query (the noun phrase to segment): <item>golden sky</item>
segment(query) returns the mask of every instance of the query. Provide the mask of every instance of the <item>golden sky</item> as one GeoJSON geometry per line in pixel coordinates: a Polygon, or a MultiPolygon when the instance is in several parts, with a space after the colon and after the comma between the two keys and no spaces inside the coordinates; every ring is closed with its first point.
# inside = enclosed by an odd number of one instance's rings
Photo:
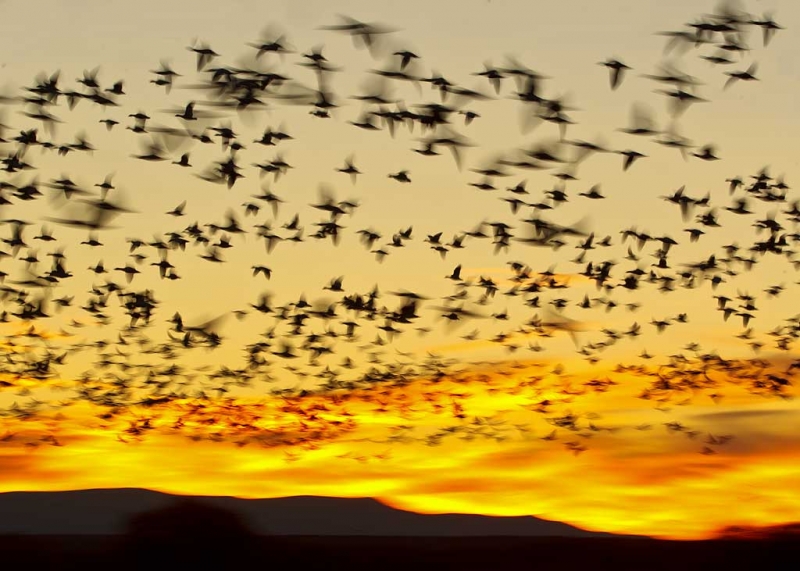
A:
{"type": "Polygon", "coordinates": [[[748,3],[529,1],[198,2],[46,1],[39,6],[7,0],[0,20],[2,157],[3,321],[0,325],[0,491],[141,487],[177,493],[273,498],[300,494],[371,498],[414,511],[536,516],[603,531],[681,538],[704,538],[727,525],[772,525],[800,520],[797,380],[799,199],[795,189],[798,72],[800,8],[788,0],[748,3]],[[286,76],[259,95],[265,104],[237,112],[209,87],[210,69],[224,67],[286,76]],[[735,31],[706,33],[697,46],[667,51],[664,34],[723,11],[741,18],[735,31]],[[401,49],[420,55],[404,71],[419,78],[443,77],[480,98],[454,92],[445,98],[427,82],[382,80],[370,70],[398,70],[401,49]],[[342,14],[392,28],[369,50],[343,33],[319,28],[339,23],[342,14]],[[680,113],[672,111],[663,92],[676,87],[647,78],[673,69],[697,79],[684,93],[703,98],[680,113]],[[96,234],[58,222],[111,205],[127,208],[96,234]],[[519,101],[514,61],[542,75],[539,106],[519,101]],[[624,133],[634,107],[649,108],[662,135],[647,138],[624,133]],[[217,162],[234,159],[244,176],[229,188],[199,178],[217,162]],[[528,245],[537,216],[580,233],[550,237],[542,248],[528,245]],[[122,79],[125,91],[108,110],[87,97],[94,68],[101,93],[122,79]],[[124,304],[135,293],[152,299],[152,320],[131,326],[124,304]],[[581,158],[575,141],[645,154],[626,171],[620,153],[600,152],[581,158]],[[394,135],[377,115],[374,132],[352,126],[370,113],[417,113],[398,122],[394,135]],[[503,164],[544,149],[564,157],[527,170],[503,164]],[[623,240],[623,230],[675,240],[664,267],[658,266],[659,241],[623,240]],[[314,70],[298,65],[315,48],[335,67],[319,84],[314,70]],[[198,243],[186,228],[196,222],[210,245],[225,237],[218,264],[202,258],[214,249],[198,243]],[[421,122],[431,104],[445,105],[448,124],[427,132],[421,122]],[[616,58],[631,67],[616,90],[610,88],[605,59],[616,58]],[[337,105],[325,119],[311,114],[320,84],[337,105]],[[321,184],[331,195],[347,212],[333,218],[318,208],[321,184]],[[547,102],[560,101],[571,124],[562,138],[547,102]],[[170,90],[152,83],[161,64],[179,72],[170,90]],[[280,39],[292,53],[256,55],[254,45],[280,39]],[[233,128],[243,149],[231,152],[212,129],[233,128]],[[164,144],[165,161],[140,161],[150,139],[164,144]],[[663,200],[680,188],[693,202],[685,220],[678,206],[663,200]],[[199,71],[191,48],[205,45],[219,54],[199,71]],[[375,310],[357,311],[344,302],[375,292],[375,310]],[[460,169],[442,139],[467,140],[460,169]],[[255,143],[267,129],[292,135],[272,147],[255,143]],[[50,77],[61,91],[44,105],[34,100],[50,77]],[[507,249],[494,247],[492,233],[502,222],[512,237],[507,249]],[[332,220],[341,225],[339,241],[312,235],[332,220]],[[185,250],[155,246],[172,233],[188,240],[185,250]],[[781,28],[765,47],[761,29],[772,15],[781,28]],[[55,181],[66,178],[88,194],[66,197],[55,181]],[[671,137],[688,139],[688,156],[659,143],[671,137]],[[479,73],[493,66],[504,76],[498,91],[479,73]],[[261,175],[256,166],[282,159],[292,167],[261,175]],[[496,190],[476,189],[490,167],[510,175],[489,177],[496,190]],[[163,279],[154,264],[168,259],[179,279],[163,279]],[[749,71],[758,79],[725,85],[728,74],[749,71]],[[353,97],[380,92],[392,103],[368,104],[353,97]],[[253,226],[282,238],[270,251],[253,226]],[[282,198],[277,211],[256,197],[268,191],[282,198]],[[361,173],[355,181],[341,170],[350,156],[361,173]],[[22,145],[19,134],[36,127],[38,144],[22,145]],[[381,234],[369,249],[358,236],[361,229],[381,234]],[[637,290],[622,286],[637,268],[643,271],[637,290]],[[136,112],[147,113],[146,133],[135,133],[136,112]],[[509,209],[514,198],[551,207],[509,209]],[[97,202],[103,179],[113,182],[107,202],[97,202]],[[611,265],[606,289],[596,277],[605,261],[611,265]],[[176,118],[193,101],[198,121],[176,118]],[[116,269],[128,265],[140,270],[130,282],[116,269]],[[557,205],[546,192],[566,191],[569,201],[557,205]],[[422,296],[413,312],[408,312],[407,291],[422,296]],[[229,212],[246,233],[226,231],[229,212]],[[441,156],[420,155],[427,137],[441,156]],[[59,252],[69,277],[52,272],[59,252]],[[21,198],[30,185],[43,193],[33,201],[21,198]],[[604,200],[580,196],[596,184],[604,200]],[[701,215],[716,216],[721,226],[701,225],[701,215]],[[185,200],[185,217],[165,214],[185,200]],[[707,144],[721,160],[700,160],[707,144]],[[430,248],[439,232],[446,256],[430,248]],[[528,195],[505,191],[524,181],[528,195]],[[57,122],[37,120],[37,111],[53,114],[57,122]],[[172,164],[189,152],[191,168],[172,164]],[[270,276],[253,275],[253,266],[269,267],[270,276]],[[409,185],[389,178],[407,170],[409,185]],[[738,177],[743,184],[731,194],[728,180],[738,177]],[[731,58],[724,66],[699,55],[731,58]],[[34,238],[49,229],[57,241],[34,238]],[[706,232],[690,242],[688,228],[706,232]],[[488,238],[466,235],[481,226],[488,238]],[[461,110],[479,114],[468,125],[461,110]],[[101,260],[109,274],[91,272],[101,260]],[[94,150],[75,144],[83,136],[94,150]],[[461,235],[464,249],[449,245],[461,235]]]}

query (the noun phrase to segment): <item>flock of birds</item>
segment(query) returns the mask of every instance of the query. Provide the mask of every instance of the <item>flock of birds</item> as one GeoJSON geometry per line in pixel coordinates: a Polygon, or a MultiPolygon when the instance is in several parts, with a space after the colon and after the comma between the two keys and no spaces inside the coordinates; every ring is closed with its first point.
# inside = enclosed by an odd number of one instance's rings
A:
{"type": "MultiPolygon", "coordinates": [[[[646,77],[669,102],[670,126],[661,130],[647,106],[635,104],[630,125],[622,129],[632,148],[616,149],[573,138],[573,108],[561,98],[546,96],[547,78],[513,58],[474,73],[485,88],[468,89],[438,73],[422,73],[424,57],[407,49],[385,49],[396,29],[346,17],[326,30],[347,35],[379,61],[370,90],[355,96],[361,110],[345,122],[337,116],[347,101],[331,88],[339,68],[320,47],[298,51],[277,31],[247,45],[251,66],[228,65],[210,46],[195,42],[196,78],[161,61],[148,86],[173,95],[193,91],[195,98],[166,111],[127,107],[125,80],[102,84],[95,69],[69,85],[59,72],[44,74],[2,103],[20,123],[0,131],[2,230],[2,323],[22,325],[2,337],[0,396],[15,395],[0,412],[0,446],[64,445],[69,437],[58,432],[70,406],[91,404],[94,426],[116,431],[120,442],[138,441],[157,430],[193,438],[285,448],[287,460],[353,433],[360,423],[356,409],[370,415],[393,414],[409,420],[389,428],[386,444],[421,440],[434,447],[447,438],[505,440],[516,434],[532,438],[534,421],[551,425],[539,438],[579,455],[593,435],[626,427],[602,425],[601,416],[571,411],[583,396],[611,391],[619,382],[610,375],[577,381],[560,365],[536,360],[554,334],[571,335],[580,356],[595,364],[617,342],[688,323],[689,311],[638,323],[636,290],[694,290],[696,299],[714,298],[722,321],[742,324],[737,336],[758,352],[765,343],[754,331],[762,297],[778,297],[790,286],[768,284],[757,296],[737,289],[737,279],[771,256],[798,270],[800,204],[784,180],[765,170],[720,181],[721,195],[693,196],[683,187],[662,198],[686,223],[681,236],[658,235],[633,226],[608,237],[593,234],[584,224],[557,223],[559,207],[570,200],[604,200],[600,184],[573,194],[578,168],[595,155],[617,154],[623,171],[645,167],[644,142],[677,150],[689,161],[718,161],[715,145],[695,146],[678,132],[679,121],[691,106],[702,102],[699,79],[679,70],[681,58],[692,52],[712,64],[725,88],[740,89],[759,78],[744,36],[760,30],[766,47],[781,28],[769,15],[752,15],[727,2],[679,30],[664,33],[671,58],[646,77]],[[269,125],[256,140],[243,140],[234,124],[238,116],[261,119],[285,106],[305,107],[315,121],[340,122],[343,129],[360,129],[366,137],[394,137],[405,130],[421,133],[413,153],[426,158],[448,153],[462,170],[468,149],[479,146],[465,135],[498,98],[512,98],[520,108],[526,133],[550,123],[558,138],[535,141],[473,171],[472,192],[492,193],[508,206],[508,217],[479,221],[449,238],[440,231],[422,234],[412,223],[393,232],[374,228],[347,229],[361,206],[358,200],[339,200],[327,181],[347,175],[356,189],[362,168],[351,154],[334,173],[321,172],[320,198],[307,213],[273,190],[291,185],[291,169],[280,149],[304,144],[286,126],[269,125]],[[222,317],[203,323],[186,323],[180,312],[161,307],[157,290],[138,287],[140,273],[157,272],[166,288],[181,277],[180,259],[195,254],[210,264],[222,264],[242,233],[254,235],[265,244],[266,259],[285,243],[330,242],[332,250],[351,231],[377,263],[415,242],[425,244],[447,262],[453,252],[487,243],[509,271],[509,287],[489,276],[469,277],[462,265],[448,265],[437,278],[453,288],[442,300],[401,288],[349,290],[346,277],[335,277],[321,289],[332,298],[308,301],[303,292],[283,301],[268,292],[234,313],[238,319],[262,320],[259,337],[244,347],[243,365],[192,366],[192,355],[223,346],[222,317]],[[142,177],[168,167],[225,187],[234,196],[253,179],[271,182],[216,220],[184,223],[191,198],[166,212],[172,225],[154,239],[128,238],[129,256],[106,266],[102,260],[105,244],[119,238],[114,223],[134,213],[110,176],[88,188],[65,175],[51,179],[36,169],[37,153],[55,152],[64,158],[92,153],[96,146],[80,131],[72,141],[57,140],[56,129],[75,107],[94,105],[110,135],[140,146],[129,160],[141,162],[142,177]],[[509,353],[504,360],[477,365],[429,353],[420,357],[391,347],[399,339],[443,327],[452,334],[465,321],[478,325],[463,341],[487,341],[509,353]],[[523,246],[555,251],[574,248],[573,271],[596,286],[597,295],[570,295],[570,280],[553,269],[537,271],[523,261],[523,246]],[[501,415],[486,417],[469,412],[474,389],[517,396],[531,423],[511,423],[501,415]],[[750,241],[689,258],[728,216],[753,220],[750,241]],[[628,328],[592,330],[569,314],[594,308],[632,313],[628,328]],[[91,290],[79,293],[69,289],[74,274],[88,271],[68,264],[66,247],[97,253],[91,290]],[[12,217],[19,205],[49,197],[51,213],[36,221],[12,217]],[[80,353],[92,355],[92,367],[76,379],[63,378],[58,369],[80,353]],[[57,230],[68,226],[87,232],[81,244],[60,243],[57,230]],[[401,85],[417,86],[421,102],[410,104],[391,95],[401,85]],[[198,145],[220,150],[220,160],[194,165],[198,145]],[[441,428],[419,435],[413,419],[441,418],[441,428]],[[525,182],[533,176],[556,182],[537,197],[525,182]],[[87,324],[104,334],[101,340],[79,340],[87,324]],[[625,249],[628,268],[601,252],[625,249]],[[270,382],[261,400],[238,395],[270,382]],[[70,310],[77,316],[57,330],[49,325],[70,310]],[[519,313],[499,308],[513,298],[523,306],[519,313]],[[303,388],[274,384],[285,378],[304,380],[303,388]],[[501,324],[504,331],[487,336],[484,323],[501,324]],[[273,157],[250,163],[245,157],[269,151],[273,157]],[[345,356],[344,346],[356,348],[355,357],[345,356]],[[37,247],[54,248],[41,259],[37,247]]],[[[615,372],[643,381],[640,396],[665,412],[705,396],[716,402],[730,383],[765,397],[789,398],[800,364],[791,354],[800,332],[800,314],[767,333],[784,359],[725,358],[692,342],[674,356],[641,354],[635,364],[616,364],[615,372]]],[[[663,429],[696,441],[701,454],[715,454],[733,435],[708,434],[673,419],[663,429]]],[[[618,59],[605,60],[612,91],[628,80],[631,68],[618,59]]],[[[266,263],[231,270],[268,282],[283,269],[266,263]]],[[[385,174],[396,185],[413,184],[414,172],[404,169],[385,174]]],[[[364,463],[368,456],[344,455],[364,463]]]]}

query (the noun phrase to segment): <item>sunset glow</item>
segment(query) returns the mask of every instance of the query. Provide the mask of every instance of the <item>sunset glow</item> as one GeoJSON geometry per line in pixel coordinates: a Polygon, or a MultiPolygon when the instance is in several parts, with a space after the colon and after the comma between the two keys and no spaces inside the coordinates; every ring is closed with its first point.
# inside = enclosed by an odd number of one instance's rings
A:
{"type": "Polygon", "coordinates": [[[496,375],[491,371],[463,375],[459,382],[418,379],[399,389],[348,392],[346,399],[327,397],[295,399],[186,399],[163,406],[133,407],[115,419],[97,419],[100,409],[80,405],[70,406],[69,420],[42,419],[40,423],[4,421],[4,429],[16,440],[38,443],[35,447],[4,446],[0,490],[57,490],[116,487],[141,487],[178,494],[221,495],[258,498],[298,495],[328,495],[340,497],[375,497],[395,507],[426,513],[477,513],[500,516],[531,515],[563,521],[588,529],[686,539],[704,538],[729,525],[766,525],[793,522],[800,505],[794,486],[800,473],[798,454],[798,408],[795,402],[774,402],[748,397],[745,391],[732,392],[723,403],[697,401],[669,413],[643,408],[620,391],[583,395],[579,401],[557,404],[546,414],[530,412],[550,391],[520,387],[520,380],[538,367],[523,374],[496,375]],[[575,435],[555,427],[557,440],[544,441],[567,410],[594,418],[575,435]],[[696,454],[711,439],[732,433],[737,435],[712,455],[696,454]],[[579,454],[565,453],[565,442],[584,441],[592,450],[579,454]],[[453,402],[459,403],[466,416],[455,421],[450,416],[453,402]],[[152,430],[135,431],[148,418],[153,418],[152,430]],[[40,439],[47,434],[58,434],[58,445],[40,439]],[[678,431],[665,426],[676,419],[686,426],[678,431]],[[454,400],[452,393],[469,394],[454,400]],[[301,443],[308,436],[316,443],[301,443]]]}

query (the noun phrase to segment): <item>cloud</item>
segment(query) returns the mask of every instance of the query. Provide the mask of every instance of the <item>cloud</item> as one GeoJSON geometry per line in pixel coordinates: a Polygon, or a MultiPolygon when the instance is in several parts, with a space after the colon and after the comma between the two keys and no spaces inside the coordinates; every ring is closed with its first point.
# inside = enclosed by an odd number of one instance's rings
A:
{"type": "Polygon", "coordinates": [[[12,477],[17,474],[28,472],[35,465],[36,461],[32,454],[10,452],[6,450],[0,452],[0,480],[12,477]]]}
{"type": "Polygon", "coordinates": [[[797,409],[785,408],[787,409],[742,410],[728,410],[691,414],[689,418],[700,421],[720,421],[728,423],[746,422],[752,420],[765,420],[769,419],[776,420],[800,414],[797,409]]]}

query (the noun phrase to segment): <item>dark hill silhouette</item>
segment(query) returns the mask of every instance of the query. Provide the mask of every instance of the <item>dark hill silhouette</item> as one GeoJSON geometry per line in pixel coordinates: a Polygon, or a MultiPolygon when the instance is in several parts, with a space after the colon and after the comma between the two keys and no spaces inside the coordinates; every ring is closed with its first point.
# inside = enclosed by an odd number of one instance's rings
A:
{"type": "Polygon", "coordinates": [[[97,489],[59,492],[17,492],[0,494],[0,534],[49,535],[109,535],[126,533],[126,523],[139,514],[165,508],[178,502],[190,501],[237,515],[247,527],[257,534],[286,535],[359,536],[515,536],[608,537],[614,534],[589,532],[566,524],[532,517],[497,517],[463,514],[424,515],[395,509],[370,498],[351,499],[305,496],[254,500],[229,497],[197,497],[177,496],[141,489],[97,489]]]}
{"type": "Polygon", "coordinates": [[[251,560],[258,547],[257,535],[251,530],[242,516],[229,510],[192,499],[181,499],[164,507],[136,514],[127,522],[123,547],[129,560],[134,561],[143,569],[156,560],[163,564],[189,566],[196,565],[213,566],[251,560]]]}

